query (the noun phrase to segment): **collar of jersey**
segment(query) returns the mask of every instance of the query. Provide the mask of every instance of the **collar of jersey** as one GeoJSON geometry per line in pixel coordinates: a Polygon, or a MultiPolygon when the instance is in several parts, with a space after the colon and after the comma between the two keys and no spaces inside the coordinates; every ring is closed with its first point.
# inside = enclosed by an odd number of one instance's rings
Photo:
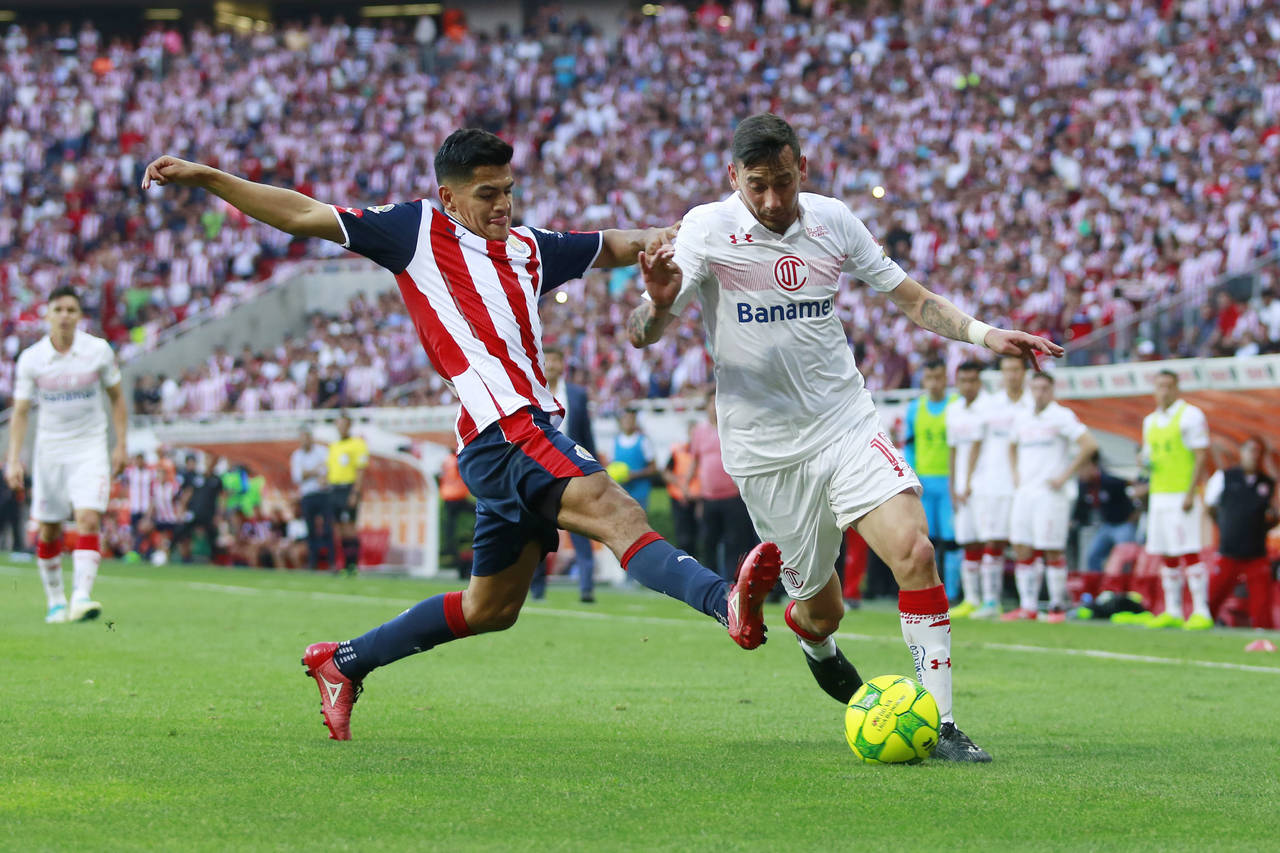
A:
{"type": "Polygon", "coordinates": [[[732,195],[732,201],[736,207],[736,214],[735,230],[740,229],[745,233],[754,233],[759,236],[777,240],[785,240],[797,233],[802,233],[804,228],[805,210],[803,204],[799,206],[798,216],[784,234],[778,234],[759,222],[742,199],[740,192],[736,191],[732,195]]]}

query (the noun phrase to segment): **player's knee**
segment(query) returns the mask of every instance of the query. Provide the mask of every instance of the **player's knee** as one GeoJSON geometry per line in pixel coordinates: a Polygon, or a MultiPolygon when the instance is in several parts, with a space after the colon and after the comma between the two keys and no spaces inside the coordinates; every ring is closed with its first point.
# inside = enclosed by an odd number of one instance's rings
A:
{"type": "Polygon", "coordinates": [[[928,536],[922,533],[910,534],[902,544],[898,566],[899,582],[915,588],[928,584],[936,575],[935,549],[928,536]]]}
{"type": "Polygon", "coordinates": [[[810,616],[808,620],[810,629],[814,635],[825,638],[836,632],[840,626],[842,613],[838,615],[832,614],[816,614],[810,616]]]}
{"type": "Polygon", "coordinates": [[[521,601],[485,603],[479,606],[472,612],[465,615],[468,626],[474,633],[486,633],[507,630],[516,624],[522,605],[521,601]]]}

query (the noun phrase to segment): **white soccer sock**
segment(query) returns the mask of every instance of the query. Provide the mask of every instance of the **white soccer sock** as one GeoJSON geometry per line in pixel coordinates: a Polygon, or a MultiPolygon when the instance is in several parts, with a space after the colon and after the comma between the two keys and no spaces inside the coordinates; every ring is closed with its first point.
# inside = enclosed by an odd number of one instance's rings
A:
{"type": "Polygon", "coordinates": [[[982,603],[981,586],[981,562],[964,558],[961,565],[961,577],[964,602],[979,607],[982,603]]]}
{"type": "Polygon", "coordinates": [[[1184,615],[1182,586],[1183,578],[1181,568],[1165,566],[1160,570],[1165,602],[1165,612],[1171,613],[1181,619],[1184,615]]]}
{"type": "Polygon", "coordinates": [[[1051,607],[1065,610],[1068,605],[1068,571],[1065,563],[1052,563],[1047,566],[1046,575],[1049,597],[1049,602],[1051,607]]]}
{"type": "Polygon", "coordinates": [[[829,659],[835,656],[838,650],[837,645],[833,636],[828,636],[819,643],[815,644],[797,635],[798,641],[807,656],[816,661],[821,661],[829,659]]]}
{"type": "Polygon", "coordinates": [[[952,710],[952,690],[950,621],[945,588],[940,585],[931,589],[899,592],[900,619],[903,637],[910,651],[919,681],[933,697],[938,707],[941,722],[954,722],[952,710]]]}
{"type": "Polygon", "coordinates": [[[1001,598],[1003,575],[1003,557],[995,555],[984,553],[981,561],[982,601],[984,605],[998,606],[1001,598]]]}
{"type": "Polygon", "coordinates": [[[1034,611],[1037,609],[1040,584],[1038,574],[1033,563],[1018,562],[1015,567],[1015,583],[1019,598],[1019,608],[1034,611]]]}
{"type": "Polygon", "coordinates": [[[93,586],[97,576],[102,554],[95,548],[91,550],[77,548],[73,553],[74,576],[73,601],[91,599],[93,586]]]}
{"type": "Polygon", "coordinates": [[[1191,593],[1193,614],[1212,618],[1208,602],[1209,576],[1207,567],[1199,560],[1186,568],[1187,585],[1191,593]]]}
{"type": "Polygon", "coordinates": [[[50,608],[59,604],[66,605],[66,597],[63,585],[61,555],[49,558],[38,558],[37,562],[42,583],[46,594],[47,602],[50,608]]]}

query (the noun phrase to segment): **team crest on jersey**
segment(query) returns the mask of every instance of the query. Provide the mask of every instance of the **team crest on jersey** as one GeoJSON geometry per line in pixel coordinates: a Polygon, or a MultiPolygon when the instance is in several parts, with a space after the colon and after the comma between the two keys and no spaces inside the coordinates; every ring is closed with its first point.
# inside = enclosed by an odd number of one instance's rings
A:
{"type": "Polygon", "coordinates": [[[371,207],[367,209],[372,213],[381,213],[393,210],[395,206],[394,204],[384,204],[371,207]]]}
{"type": "Polygon", "coordinates": [[[807,281],[808,273],[807,265],[803,259],[794,255],[787,255],[778,259],[774,267],[774,273],[777,284],[785,291],[792,292],[799,290],[807,281]]]}
{"type": "Polygon", "coordinates": [[[507,249],[510,255],[514,256],[523,257],[528,256],[530,252],[528,245],[514,235],[510,235],[506,243],[507,249]]]}
{"type": "Polygon", "coordinates": [[[574,450],[582,459],[589,461],[596,461],[592,454],[579,444],[575,444],[574,450]]]}

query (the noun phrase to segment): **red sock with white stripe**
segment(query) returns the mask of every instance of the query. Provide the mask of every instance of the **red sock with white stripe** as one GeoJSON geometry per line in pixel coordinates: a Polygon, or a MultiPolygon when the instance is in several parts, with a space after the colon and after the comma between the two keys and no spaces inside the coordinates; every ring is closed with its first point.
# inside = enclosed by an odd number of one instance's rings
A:
{"type": "Polygon", "coordinates": [[[37,564],[49,607],[51,608],[59,604],[65,606],[67,602],[62,577],[61,550],[61,541],[46,542],[40,539],[37,543],[37,564]]]}
{"type": "Polygon", "coordinates": [[[964,602],[974,607],[978,607],[983,603],[981,589],[981,568],[983,555],[982,548],[975,546],[964,546],[961,568],[961,578],[964,602]]]}
{"type": "Polygon", "coordinates": [[[784,612],[784,620],[787,626],[795,633],[804,653],[815,661],[822,661],[833,657],[839,652],[834,637],[830,635],[822,637],[803,629],[794,619],[792,612],[796,602],[792,601],[787,606],[784,612]]]}
{"type": "Polygon", "coordinates": [[[1050,608],[1065,610],[1069,604],[1068,597],[1068,572],[1065,557],[1055,557],[1047,562],[1046,573],[1050,608]]]}
{"type": "Polygon", "coordinates": [[[92,599],[92,591],[99,569],[101,558],[99,546],[99,538],[97,534],[87,535],[81,534],[78,538],[76,548],[73,552],[74,582],[72,601],[87,600],[92,599]]]}
{"type": "Polygon", "coordinates": [[[930,693],[937,704],[942,722],[953,722],[952,707],[951,646],[949,608],[945,588],[940,584],[924,590],[902,590],[899,594],[900,619],[903,637],[911,653],[919,681],[930,693]]]}
{"type": "Polygon", "coordinates": [[[983,605],[998,607],[1002,594],[1003,568],[1003,554],[1001,550],[996,548],[987,548],[983,553],[980,570],[981,576],[983,605]]]}

